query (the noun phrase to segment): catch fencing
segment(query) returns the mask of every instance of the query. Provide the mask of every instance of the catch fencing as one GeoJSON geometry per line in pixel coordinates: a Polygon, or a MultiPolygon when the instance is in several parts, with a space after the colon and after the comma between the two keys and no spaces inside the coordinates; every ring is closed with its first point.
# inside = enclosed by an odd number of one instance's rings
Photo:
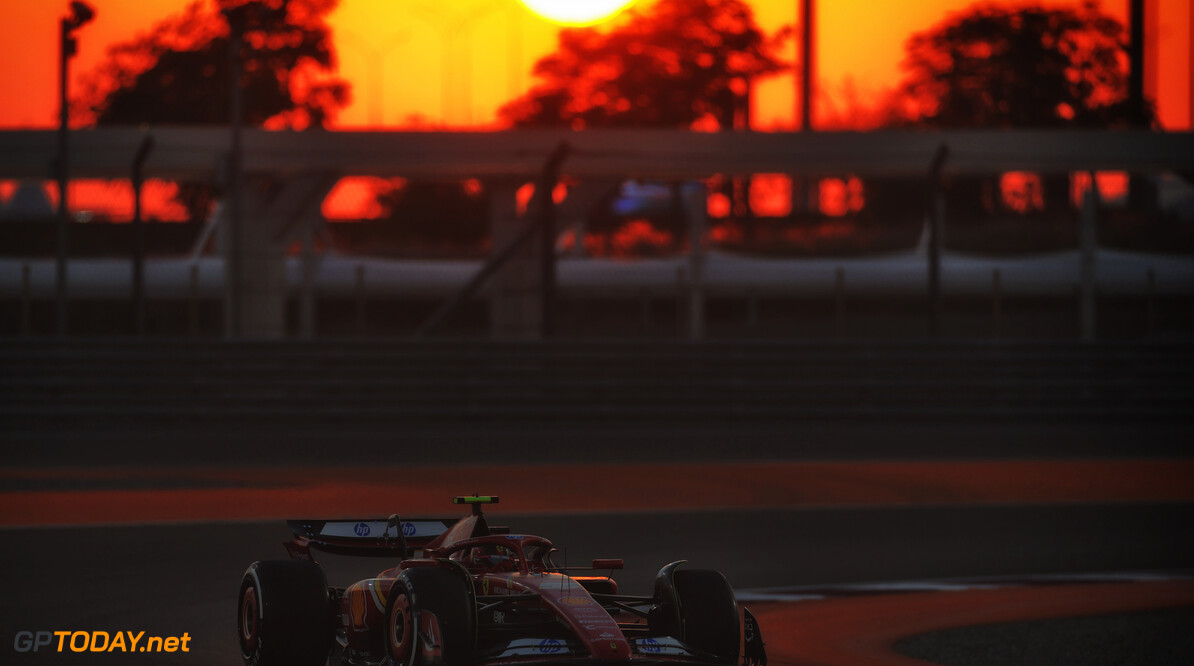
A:
{"type": "Polygon", "coordinates": [[[552,420],[622,422],[785,422],[822,419],[1124,419],[1189,420],[1194,390],[1194,347],[1184,343],[993,343],[816,342],[804,343],[563,342],[547,343],[350,341],[346,342],[212,342],[92,340],[28,340],[0,344],[0,425],[25,429],[138,423],[298,425],[390,425],[500,421],[533,424],[552,420]]]}

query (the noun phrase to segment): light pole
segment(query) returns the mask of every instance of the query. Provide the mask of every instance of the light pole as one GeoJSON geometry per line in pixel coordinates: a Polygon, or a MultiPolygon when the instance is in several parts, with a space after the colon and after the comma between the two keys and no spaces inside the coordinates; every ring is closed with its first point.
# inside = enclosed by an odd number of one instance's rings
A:
{"type": "MultiPolygon", "coordinates": [[[[523,23],[524,13],[512,5],[509,14],[509,28],[507,32],[508,49],[507,60],[508,76],[507,74],[508,98],[512,100],[516,98],[521,91],[523,23]]],[[[1190,112],[1194,117],[1194,109],[1190,112]]]]}
{"type": "Polygon", "coordinates": [[[340,44],[349,46],[357,50],[365,57],[369,76],[369,123],[375,129],[379,129],[384,124],[384,80],[383,69],[385,60],[395,48],[407,42],[409,38],[409,33],[404,31],[398,32],[391,35],[385,40],[382,47],[376,47],[353,33],[342,30],[338,32],[350,39],[340,44]]]}
{"type": "MultiPolygon", "coordinates": [[[[815,0],[800,0],[800,15],[801,33],[798,56],[801,63],[801,69],[798,95],[800,122],[799,129],[804,132],[814,132],[815,59],[815,0]]],[[[815,212],[819,207],[819,182],[805,173],[801,178],[799,190],[793,186],[793,197],[792,212],[815,212]]]]}
{"type": "Polygon", "coordinates": [[[229,63],[229,123],[231,134],[231,143],[228,161],[227,186],[226,190],[228,209],[226,221],[227,245],[225,260],[225,295],[224,312],[225,338],[236,339],[242,335],[242,232],[242,216],[241,177],[243,154],[243,95],[241,78],[243,65],[241,50],[247,19],[243,8],[226,8],[222,10],[229,27],[228,59],[229,63]]]}
{"type": "MultiPolygon", "coordinates": [[[[498,7],[496,3],[490,2],[478,7],[468,7],[469,12],[453,10],[443,3],[433,5],[425,2],[421,2],[412,6],[414,13],[439,35],[441,49],[440,68],[441,120],[447,125],[448,105],[447,74],[450,47],[474,27],[475,23],[494,11],[498,7]]],[[[471,40],[465,39],[461,42],[462,52],[460,56],[464,61],[463,75],[461,79],[461,89],[464,99],[462,103],[465,113],[465,123],[471,123],[471,73],[472,59],[471,40]]]]}
{"type": "Polygon", "coordinates": [[[70,3],[71,14],[60,21],[60,117],[57,168],[59,195],[56,278],[56,328],[58,336],[65,336],[67,332],[67,264],[69,215],[68,200],[69,168],[68,163],[69,115],[68,81],[69,61],[77,52],[77,44],[73,32],[93,19],[95,11],[85,3],[77,0],[70,3]]]}
{"type": "Polygon", "coordinates": [[[815,0],[801,0],[801,33],[800,44],[802,67],[800,90],[800,102],[801,130],[810,131],[814,130],[813,115],[813,104],[815,69],[814,30],[815,17],[814,10],[815,0]]]}

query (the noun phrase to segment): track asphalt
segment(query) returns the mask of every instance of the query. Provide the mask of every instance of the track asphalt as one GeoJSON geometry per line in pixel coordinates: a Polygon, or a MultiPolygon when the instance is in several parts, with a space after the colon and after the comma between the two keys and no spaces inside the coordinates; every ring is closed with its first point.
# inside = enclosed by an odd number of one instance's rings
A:
{"type": "Polygon", "coordinates": [[[1194,501],[1194,460],[1146,460],[799,462],[492,465],[484,466],[394,466],[299,468],[156,467],[133,469],[122,467],[13,468],[0,470],[0,482],[6,490],[0,512],[0,525],[19,526],[76,524],[280,519],[290,516],[363,516],[376,514],[380,507],[400,507],[408,514],[440,514],[446,508],[443,500],[470,488],[505,497],[500,510],[523,514],[606,513],[826,507],[885,507],[1194,501]]]}
{"type": "MultiPolygon", "coordinates": [[[[286,536],[279,518],[387,515],[395,507],[410,515],[454,515],[445,499],[465,489],[505,496],[490,513],[510,518],[516,529],[568,541],[574,558],[625,555],[629,563],[622,581],[627,592],[641,591],[661,563],[688,555],[696,565],[724,570],[738,589],[792,582],[831,584],[860,579],[897,580],[920,576],[1191,567],[1194,542],[1187,529],[1194,512],[1194,461],[1181,458],[1156,459],[805,461],[495,465],[365,465],[272,467],[216,465],[76,466],[26,465],[1,468],[0,541],[5,570],[16,574],[3,624],[6,653],[20,630],[123,628],[195,635],[196,652],[165,662],[146,657],[144,663],[237,664],[229,626],[232,588],[248,561],[283,555],[278,543],[286,536]]],[[[866,595],[756,606],[774,664],[925,664],[896,652],[892,646],[901,637],[957,626],[1194,605],[1194,584],[1187,580],[1149,583],[1102,583],[891,595],[866,595]]],[[[77,663],[128,663],[111,655],[88,655],[77,663]]],[[[25,655],[19,663],[57,663],[47,655],[25,655]]]]}
{"type": "MultiPolygon", "coordinates": [[[[1077,616],[1091,616],[1194,605],[1194,581],[1167,581],[1008,588],[955,592],[839,598],[811,602],[768,605],[754,609],[761,627],[783,627],[780,631],[767,633],[769,654],[775,664],[834,666],[923,666],[927,662],[898,653],[894,645],[905,637],[959,627],[1077,616]]],[[[1085,646],[1075,645],[1066,664],[1080,664],[1090,657],[1085,646]]],[[[1139,651],[1133,663],[1158,664],[1139,651]]]]}

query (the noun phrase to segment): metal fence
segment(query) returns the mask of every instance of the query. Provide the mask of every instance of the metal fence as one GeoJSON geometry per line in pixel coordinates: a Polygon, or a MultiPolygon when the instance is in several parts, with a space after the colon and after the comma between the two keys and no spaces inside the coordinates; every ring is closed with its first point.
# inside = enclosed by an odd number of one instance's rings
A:
{"type": "Polygon", "coordinates": [[[421,422],[510,421],[528,425],[554,420],[782,422],[815,419],[1114,419],[1189,420],[1194,390],[1194,347],[1184,344],[805,343],[439,343],[164,342],[92,341],[10,341],[0,344],[0,424],[12,428],[86,427],[113,423],[258,424],[396,425],[421,422]]]}

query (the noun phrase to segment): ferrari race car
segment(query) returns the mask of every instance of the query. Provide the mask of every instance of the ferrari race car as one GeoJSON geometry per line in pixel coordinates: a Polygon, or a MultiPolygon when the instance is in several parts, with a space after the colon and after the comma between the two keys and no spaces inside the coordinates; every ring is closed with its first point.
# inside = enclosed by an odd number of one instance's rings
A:
{"type": "MultiPolygon", "coordinates": [[[[623,596],[611,576],[577,575],[552,563],[553,543],[539,536],[511,534],[508,528],[489,526],[481,508],[498,497],[456,497],[454,503],[471,505],[471,513],[457,521],[437,519],[319,520],[287,521],[294,538],[285,544],[291,560],[253,562],[242,579],[238,607],[238,634],[242,655],[247,666],[376,666],[444,666],[572,663],[766,666],[766,656],[757,624],[749,610],[740,611],[726,578],[716,571],[680,568],[684,560],[665,565],[657,575],[652,596],[623,596]],[[334,554],[393,557],[398,565],[344,588],[330,587],[313,550],[334,554]]],[[[622,569],[621,559],[597,559],[585,574],[622,569]]]]}

